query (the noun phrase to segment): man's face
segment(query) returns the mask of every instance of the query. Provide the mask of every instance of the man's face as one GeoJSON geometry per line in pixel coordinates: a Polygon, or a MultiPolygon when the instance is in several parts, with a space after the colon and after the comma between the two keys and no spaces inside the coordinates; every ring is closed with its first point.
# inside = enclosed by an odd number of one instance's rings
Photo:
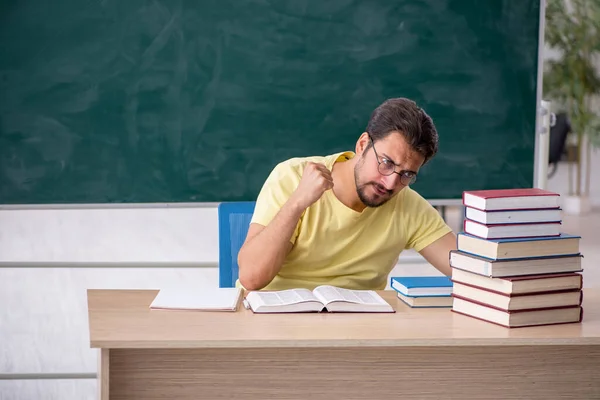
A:
{"type": "Polygon", "coordinates": [[[357,146],[357,151],[361,152],[360,157],[355,166],[354,173],[357,193],[362,203],[369,207],[377,207],[382,205],[402,190],[406,185],[401,182],[400,171],[407,171],[418,172],[424,161],[424,157],[412,149],[399,132],[393,132],[385,138],[377,141],[367,149],[367,144],[372,143],[367,135],[362,135],[357,146]],[[381,174],[379,163],[385,163],[394,167],[395,172],[388,175],[381,174]]]}

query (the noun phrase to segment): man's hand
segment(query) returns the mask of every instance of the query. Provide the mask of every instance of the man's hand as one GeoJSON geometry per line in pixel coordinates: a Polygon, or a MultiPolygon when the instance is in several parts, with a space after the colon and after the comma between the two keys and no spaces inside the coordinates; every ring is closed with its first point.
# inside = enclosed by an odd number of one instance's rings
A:
{"type": "Polygon", "coordinates": [[[330,172],[325,165],[311,162],[310,162],[304,167],[303,175],[299,184],[294,193],[292,194],[291,199],[301,210],[305,210],[319,199],[326,190],[333,188],[333,180],[330,172]]]}

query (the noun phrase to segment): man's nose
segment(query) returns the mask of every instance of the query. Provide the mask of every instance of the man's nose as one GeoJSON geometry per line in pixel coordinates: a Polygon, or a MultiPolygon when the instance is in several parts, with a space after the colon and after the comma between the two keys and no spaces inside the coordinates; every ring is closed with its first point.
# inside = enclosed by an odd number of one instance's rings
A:
{"type": "Polygon", "coordinates": [[[392,175],[384,176],[384,186],[385,186],[387,190],[391,190],[393,191],[400,183],[400,176],[395,173],[390,174],[392,175]]]}

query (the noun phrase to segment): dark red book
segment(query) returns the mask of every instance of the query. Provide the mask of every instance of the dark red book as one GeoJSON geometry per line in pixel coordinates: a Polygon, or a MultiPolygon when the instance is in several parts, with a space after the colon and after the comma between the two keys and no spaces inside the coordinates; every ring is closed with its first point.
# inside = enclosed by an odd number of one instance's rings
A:
{"type": "Polygon", "coordinates": [[[507,311],[492,307],[470,299],[460,298],[453,294],[453,307],[450,311],[460,314],[491,323],[509,328],[513,328],[533,326],[552,325],[581,322],[583,317],[583,309],[582,305],[522,310],[507,311]]]}
{"type": "Polygon", "coordinates": [[[543,209],[560,208],[560,194],[551,191],[535,188],[522,188],[520,189],[506,189],[486,190],[464,191],[462,197],[463,205],[484,211],[495,210],[543,209]]]}

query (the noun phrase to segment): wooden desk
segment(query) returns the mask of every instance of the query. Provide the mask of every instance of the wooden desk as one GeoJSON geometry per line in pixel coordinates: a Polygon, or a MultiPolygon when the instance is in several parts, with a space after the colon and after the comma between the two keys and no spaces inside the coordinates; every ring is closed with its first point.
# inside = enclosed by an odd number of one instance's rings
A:
{"type": "Polygon", "coordinates": [[[88,300],[91,347],[100,348],[99,387],[101,399],[305,399],[387,399],[396,398],[427,399],[600,399],[600,291],[584,291],[584,317],[582,323],[541,327],[508,329],[451,312],[447,309],[411,309],[399,301],[391,291],[381,293],[398,311],[393,314],[287,314],[256,315],[242,307],[236,312],[151,311],[148,307],[158,291],[130,290],[88,290],[88,300]]]}

